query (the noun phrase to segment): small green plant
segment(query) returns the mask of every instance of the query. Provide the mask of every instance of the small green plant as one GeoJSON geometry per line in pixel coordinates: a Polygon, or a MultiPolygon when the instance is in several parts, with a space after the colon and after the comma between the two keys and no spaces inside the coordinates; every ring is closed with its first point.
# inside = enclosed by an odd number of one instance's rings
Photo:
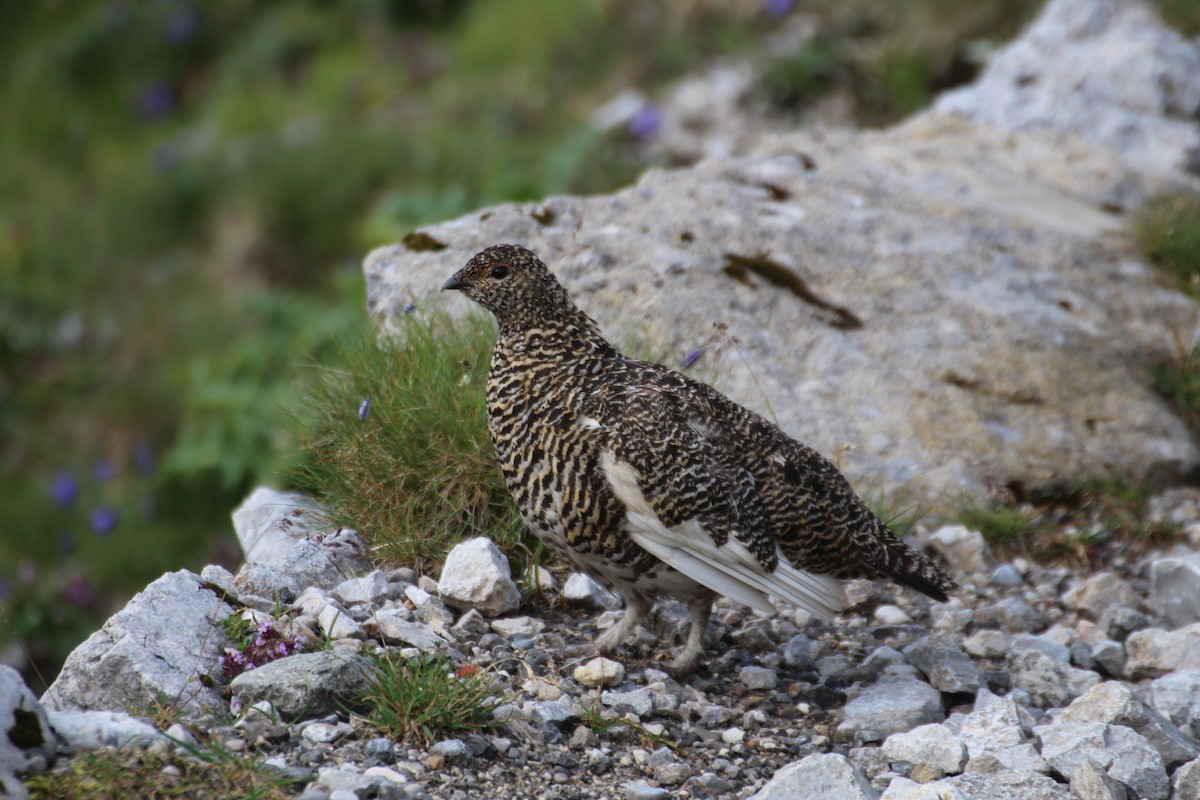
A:
{"type": "Polygon", "coordinates": [[[486,673],[469,664],[457,669],[448,654],[421,654],[411,659],[388,653],[376,658],[376,672],[370,689],[359,704],[370,709],[366,719],[395,739],[428,743],[443,735],[457,732],[486,730],[498,725],[492,714],[492,694],[486,673]]]}
{"type": "Polygon", "coordinates": [[[1200,194],[1174,194],[1160,197],[1150,202],[1139,212],[1134,229],[1139,246],[1145,258],[1162,269],[1175,280],[1181,289],[1194,297],[1200,297],[1200,194]]]}
{"type": "Polygon", "coordinates": [[[872,512],[900,539],[904,539],[912,533],[915,526],[926,516],[926,512],[920,502],[903,500],[886,496],[882,491],[864,498],[872,512]]]}
{"type": "Polygon", "coordinates": [[[28,779],[26,785],[33,800],[120,800],[131,797],[161,800],[168,798],[192,798],[196,800],[281,800],[295,795],[304,783],[303,779],[288,778],[264,766],[260,760],[230,751],[214,740],[205,746],[185,746],[186,755],[171,752],[161,753],[133,749],[82,751],[49,773],[28,779]]]}
{"type": "Polygon", "coordinates": [[[1151,374],[1157,391],[1170,401],[1176,412],[1188,426],[1194,436],[1200,436],[1200,351],[1191,347],[1181,347],[1173,359],[1155,364],[1151,367],[1151,374]]]}
{"type": "Polygon", "coordinates": [[[1049,530],[1051,526],[1037,509],[1022,505],[991,502],[986,504],[969,504],[960,511],[959,518],[963,525],[978,531],[992,544],[1015,549],[1027,549],[1035,537],[1049,530]]]}
{"type": "Polygon", "coordinates": [[[490,321],[478,314],[458,321],[439,311],[405,314],[393,339],[365,330],[344,345],[343,369],[321,371],[305,389],[302,458],[294,473],[299,483],[322,498],[335,522],[357,528],[380,556],[417,564],[441,559],[454,541],[486,533],[503,548],[515,549],[525,530],[496,464],[486,420],[485,386],[492,335],[490,321]]]}
{"type": "Polygon", "coordinates": [[[616,729],[623,728],[628,730],[636,737],[646,743],[657,746],[666,746],[673,750],[678,751],[680,747],[678,743],[666,737],[665,733],[656,733],[639,724],[623,718],[613,718],[605,717],[598,707],[591,707],[581,704],[582,710],[580,721],[600,737],[616,729]]]}

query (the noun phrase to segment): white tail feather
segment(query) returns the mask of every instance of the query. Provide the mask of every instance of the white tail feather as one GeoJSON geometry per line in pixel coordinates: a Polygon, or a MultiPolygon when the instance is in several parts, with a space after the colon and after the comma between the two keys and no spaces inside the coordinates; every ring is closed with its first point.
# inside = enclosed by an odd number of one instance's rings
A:
{"type": "Polygon", "coordinates": [[[767,598],[771,596],[788,601],[824,620],[830,620],[842,607],[844,598],[840,581],[829,576],[815,575],[793,567],[780,556],[775,571],[767,572],[748,549],[731,535],[725,544],[718,548],[709,532],[695,519],[670,528],[663,525],[648,504],[638,484],[636,471],[628,464],[618,462],[606,453],[600,462],[614,492],[627,508],[626,528],[637,544],[673,568],[712,590],[760,611],[772,614],[775,610],[767,598]]]}

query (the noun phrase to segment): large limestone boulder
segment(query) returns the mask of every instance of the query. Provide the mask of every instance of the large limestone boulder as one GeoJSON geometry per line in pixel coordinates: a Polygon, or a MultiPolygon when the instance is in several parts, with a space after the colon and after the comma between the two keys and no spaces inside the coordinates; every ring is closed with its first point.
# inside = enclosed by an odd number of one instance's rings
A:
{"type": "MultiPolygon", "coordinates": [[[[646,344],[672,367],[702,349],[695,373],[716,376],[716,386],[835,460],[860,490],[894,492],[934,502],[986,495],[988,487],[1007,483],[1035,487],[1094,476],[1177,477],[1196,467],[1199,455],[1187,429],[1153,388],[1149,364],[1172,357],[1179,338],[1189,341],[1199,308],[1137,259],[1113,197],[1136,197],[1191,181],[1181,162],[1190,138],[1172,135],[1174,159],[1147,166],[1138,137],[1085,137],[1034,126],[998,126],[961,99],[885,132],[801,132],[764,138],[744,156],[709,159],[687,169],[649,172],[634,186],[611,195],[498,206],[428,228],[405,243],[376,250],[365,261],[370,310],[385,327],[410,305],[469,313],[470,301],[437,295],[444,279],[481,248],[501,242],[521,243],[542,255],[580,304],[616,342],[646,344]]],[[[1197,48],[1167,30],[1143,9],[1121,59],[1154,58],[1157,69],[1101,70],[1109,107],[1127,110],[1145,127],[1156,119],[1175,132],[1200,88],[1197,48]],[[1140,101],[1165,73],[1180,82],[1157,106],[1140,101]]],[[[1099,3],[1090,27],[1065,27],[1080,65],[1114,45],[1108,26],[1130,20],[1111,3],[1099,3]]],[[[1048,69],[1021,93],[1061,93],[1064,69],[1048,69]]],[[[1045,14],[1069,17],[1078,0],[1056,0],[1045,14]]]]}

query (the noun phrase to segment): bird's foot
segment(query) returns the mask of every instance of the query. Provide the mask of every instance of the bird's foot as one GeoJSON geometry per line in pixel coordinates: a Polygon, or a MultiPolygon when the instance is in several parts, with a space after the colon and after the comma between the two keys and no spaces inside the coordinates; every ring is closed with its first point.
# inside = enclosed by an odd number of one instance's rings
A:
{"type": "Polygon", "coordinates": [[[692,619],[686,642],[681,652],[666,667],[666,671],[673,677],[679,678],[690,674],[696,667],[704,651],[703,638],[711,612],[713,595],[706,593],[689,601],[688,606],[692,619]]]}
{"type": "Polygon", "coordinates": [[[625,613],[615,625],[597,639],[595,643],[597,648],[601,653],[609,654],[615,651],[627,638],[635,626],[645,615],[649,611],[650,604],[643,600],[635,598],[627,601],[627,608],[625,613]]]}

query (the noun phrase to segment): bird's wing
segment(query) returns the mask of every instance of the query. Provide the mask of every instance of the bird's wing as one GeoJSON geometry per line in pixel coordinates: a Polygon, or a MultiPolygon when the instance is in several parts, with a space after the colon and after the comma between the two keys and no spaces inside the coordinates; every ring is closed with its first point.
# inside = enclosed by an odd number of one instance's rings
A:
{"type": "Polygon", "coordinates": [[[670,566],[716,592],[768,613],[775,611],[767,596],[785,599],[825,620],[842,607],[843,595],[839,580],[796,568],[780,556],[778,544],[771,532],[752,470],[747,468],[736,437],[707,415],[704,403],[693,403],[684,383],[675,386],[677,376],[643,372],[631,379],[610,381],[585,407],[588,426],[604,441],[601,465],[611,489],[626,507],[628,531],[635,542],[670,566]]]}

